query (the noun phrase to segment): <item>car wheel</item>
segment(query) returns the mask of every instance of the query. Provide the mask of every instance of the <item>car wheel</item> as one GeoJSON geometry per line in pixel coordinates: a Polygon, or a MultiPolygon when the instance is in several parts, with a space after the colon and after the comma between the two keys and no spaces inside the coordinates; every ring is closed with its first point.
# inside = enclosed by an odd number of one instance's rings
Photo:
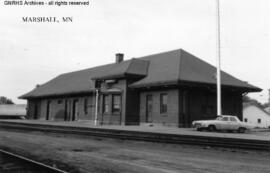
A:
{"type": "Polygon", "coordinates": [[[211,126],[208,126],[208,130],[211,131],[215,131],[216,129],[217,128],[213,125],[209,125],[211,126]]]}
{"type": "Polygon", "coordinates": [[[247,128],[241,127],[239,127],[238,132],[241,133],[245,133],[246,129],[247,128]]]}

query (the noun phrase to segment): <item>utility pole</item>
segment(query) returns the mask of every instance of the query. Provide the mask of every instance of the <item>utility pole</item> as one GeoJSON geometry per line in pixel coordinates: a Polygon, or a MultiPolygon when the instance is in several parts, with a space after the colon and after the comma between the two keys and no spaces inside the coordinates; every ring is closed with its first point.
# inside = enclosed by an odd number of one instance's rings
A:
{"type": "Polygon", "coordinates": [[[217,48],[216,46],[217,65],[217,75],[216,80],[217,78],[217,114],[218,116],[222,114],[222,110],[221,109],[222,105],[221,100],[221,75],[220,71],[221,67],[220,56],[221,58],[220,43],[220,15],[219,0],[216,0],[216,25],[217,33],[216,44],[217,48]]]}

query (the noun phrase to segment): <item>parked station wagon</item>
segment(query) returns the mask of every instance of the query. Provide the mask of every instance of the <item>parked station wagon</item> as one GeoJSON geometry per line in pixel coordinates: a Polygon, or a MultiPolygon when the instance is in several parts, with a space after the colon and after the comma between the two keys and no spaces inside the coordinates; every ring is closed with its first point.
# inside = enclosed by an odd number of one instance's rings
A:
{"type": "Polygon", "coordinates": [[[241,133],[243,133],[248,129],[250,128],[246,123],[242,122],[237,118],[239,117],[228,115],[221,115],[223,116],[219,116],[214,120],[205,120],[193,121],[191,125],[199,131],[200,131],[205,129],[210,131],[221,130],[237,131],[241,133]]]}

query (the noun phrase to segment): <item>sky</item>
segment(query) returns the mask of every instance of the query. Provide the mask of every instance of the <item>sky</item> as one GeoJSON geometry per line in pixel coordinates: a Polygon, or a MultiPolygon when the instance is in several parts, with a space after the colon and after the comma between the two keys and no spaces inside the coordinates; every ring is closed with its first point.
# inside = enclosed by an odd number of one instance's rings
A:
{"type": "MultiPolygon", "coordinates": [[[[115,53],[124,53],[126,59],[182,48],[209,63],[215,65],[216,61],[216,0],[90,0],[90,6],[5,6],[1,0],[0,9],[0,95],[10,98],[16,103],[26,103],[26,101],[18,99],[17,97],[30,91],[38,84],[42,84],[63,73],[79,70],[114,62],[115,53]],[[73,17],[73,22],[49,23],[26,23],[22,21],[22,16],[40,16],[73,17]]],[[[221,42],[221,69],[240,79],[263,89],[262,93],[254,93],[248,95],[264,103],[268,100],[270,84],[270,0],[220,0],[221,42]]]]}

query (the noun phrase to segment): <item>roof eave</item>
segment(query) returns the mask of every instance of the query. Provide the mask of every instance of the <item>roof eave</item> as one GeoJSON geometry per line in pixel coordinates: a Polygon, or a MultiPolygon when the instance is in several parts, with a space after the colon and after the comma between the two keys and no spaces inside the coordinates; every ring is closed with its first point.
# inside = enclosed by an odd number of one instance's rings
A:
{"type": "MultiPolygon", "coordinates": [[[[188,81],[179,80],[177,81],[173,81],[159,82],[155,82],[146,84],[142,84],[134,85],[132,84],[128,87],[135,88],[141,88],[150,87],[171,85],[175,85],[182,86],[186,84],[190,84],[205,85],[209,85],[214,86],[217,84],[211,83],[196,82],[188,81]]],[[[222,84],[223,87],[229,87],[241,89],[244,92],[258,92],[262,91],[262,89],[257,87],[252,87],[254,88],[248,87],[237,86],[222,84]]]]}
{"type": "Polygon", "coordinates": [[[93,80],[101,80],[116,79],[123,78],[132,77],[136,77],[141,78],[139,77],[144,77],[147,75],[141,74],[125,73],[121,74],[110,75],[97,77],[90,78],[93,80]]]}
{"type": "Polygon", "coordinates": [[[168,81],[164,82],[155,82],[144,84],[132,85],[134,84],[129,85],[130,88],[139,88],[150,87],[163,86],[172,85],[176,85],[179,83],[176,81],[168,81]]]}
{"type": "Polygon", "coordinates": [[[90,89],[89,91],[72,92],[62,93],[52,94],[36,95],[37,96],[33,95],[30,95],[26,96],[28,95],[17,97],[20,99],[37,99],[42,98],[55,97],[59,97],[68,96],[66,95],[71,96],[85,94],[89,94],[95,91],[94,89],[90,89]]]}

